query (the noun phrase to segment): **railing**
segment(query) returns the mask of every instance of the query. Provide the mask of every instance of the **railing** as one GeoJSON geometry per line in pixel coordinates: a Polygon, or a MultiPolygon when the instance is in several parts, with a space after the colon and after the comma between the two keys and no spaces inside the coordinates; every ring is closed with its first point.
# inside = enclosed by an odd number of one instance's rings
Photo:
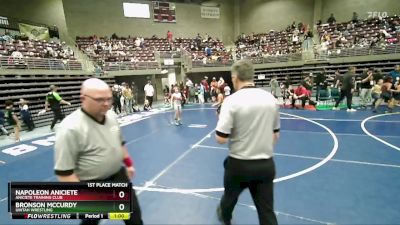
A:
{"type": "Polygon", "coordinates": [[[158,51],[160,58],[181,58],[182,55],[180,51],[158,51]]]}
{"type": "Polygon", "coordinates": [[[297,61],[301,61],[302,59],[302,53],[294,53],[292,54],[278,55],[274,55],[263,57],[248,57],[246,58],[251,59],[254,64],[260,64],[273,63],[282,62],[297,61]]]}
{"type": "Polygon", "coordinates": [[[332,58],[350,57],[359,56],[374,55],[395,54],[400,54],[400,44],[395,44],[397,45],[392,44],[394,45],[390,45],[382,47],[375,47],[371,48],[367,47],[359,47],[344,49],[333,49],[322,51],[323,50],[318,50],[314,52],[315,56],[315,59],[320,60],[324,60],[332,58]]]}
{"type": "Polygon", "coordinates": [[[106,64],[103,68],[104,71],[111,71],[130,70],[141,70],[154,69],[158,69],[159,67],[159,63],[155,61],[151,61],[153,62],[112,62],[106,62],[106,64]]]}
{"type": "Polygon", "coordinates": [[[70,59],[64,60],[59,59],[41,58],[36,58],[26,57],[18,58],[10,56],[0,56],[0,69],[33,69],[56,70],[82,70],[82,65],[79,61],[75,60],[68,60],[70,59]]]}
{"type": "Polygon", "coordinates": [[[191,70],[193,66],[191,53],[188,51],[184,49],[183,48],[181,53],[182,57],[182,64],[186,66],[187,70],[189,71],[191,70]]]}
{"type": "MultiPolygon", "coordinates": [[[[276,55],[264,57],[244,57],[248,59],[249,59],[255,64],[259,64],[274,63],[281,62],[298,61],[302,60],[302,54],[300,53],[294,53],[296,54],[276,55]]],[[[230,66],[235,62],[232,60],[219,60],[221,61],[215,60],[208,60],[208,58],[205,62],[202,60],[194,60],[193,63],[193,67],[197,68],[202,67],[221,67],[230,66]]]]}
{"type": "Polygon", "coordinates": [[[224,60],[220,61],[216,60],[209,60],[207,59],[206,61],[200,60],[193,60],[192,63],[193,68],[206,67],[227,67],[231,66],[234,62],[233,60],[224,60]]]}

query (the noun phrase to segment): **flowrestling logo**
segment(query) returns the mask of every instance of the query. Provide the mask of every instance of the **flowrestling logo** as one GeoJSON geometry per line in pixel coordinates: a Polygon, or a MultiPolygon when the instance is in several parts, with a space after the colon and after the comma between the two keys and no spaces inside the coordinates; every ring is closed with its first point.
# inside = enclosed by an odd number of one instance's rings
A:
{"type": "Polygon", "coordinates": [[[387,12],[371,11],[372,12],[367,12],[369,20],[371,18],[384,18],[388,16],[388,13],[387,12]]]}

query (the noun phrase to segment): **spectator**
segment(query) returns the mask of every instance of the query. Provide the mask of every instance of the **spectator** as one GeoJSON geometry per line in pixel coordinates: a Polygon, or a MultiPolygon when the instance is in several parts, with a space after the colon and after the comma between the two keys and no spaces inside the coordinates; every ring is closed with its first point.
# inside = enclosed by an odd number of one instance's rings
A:
{"type": "Polygon", "coordinates": [[[135,105],[140,103],[138,101],[139,97],[138,99],[139,95],[139,90],[137,86],[133,80],[131,83],[132,92],[134,97],[134,102],[133,104],[135,105]]]}
{"type": "Polygon", "coordinates": [[[306,77],[305,78],[302,83],[303,86],[311,93],[311,92],[313,88],[313,81],[314,81],[313,77],[313,73],[308,73],[310,74],[306,77]]]}
{"type": "Polygon", "coordinates": [[[328,17],[327,23],[331,24],[336,23],[336,20],[333,13],[332,12],[329,18],[328,17]]]}
{"type": "Polygon", "coordinates": [[[125,105],[124,103],[125,108],[125,112],[126,114],[130,114],[133,113],[133,95],[132,90],[128,84],[126,83],[125,82],[124,90],[122,92],[123,97],[124,95],[125,105]]]}
{"type": "Polygon", "coordinates": [[[194,86],[189,87],[188,85],[189,91],[189,95],[188,102],[191,103],[196,103],[196,95],[197,97],[196,92],[197,91],[196,88],[198,87],[194,86]]]}
{"type": "Polygon", "coordinates": [[[20,110],[20,114],[23,121],[27,126],[28,130],[28,131],[32,131],[35,127],[31,114],[29,110],[28,104],[29,102],[21,98],[19,102],[20,110]]]}
{"type": "Polygon", "coordinates": [[[304,109],[305,105],[308,100],[310,106],[311,105],[316,105],[316,103],[311,100],[310,97],[310,93],[301,83],[298,88],[294,91],[294,94],[292,98],[292,108],[299,108],[295,106],[296,99],[297,100],[301,100],[302,102],[301,109],[304,109]]]}
{"type": "Polygon", "coordinates": [[[9,134],[7,130],[6,130],[4,126],[5,122],[5,115],[3,110],[0,110],[0,131],[4,134],[8,136],[9,136],[9,134]]]}
{"type": "Polygon", "coordinates": [[[347,112],[355,112],[356,110],[352,108],[352,100],[354,89],[355,76],[356,68],[354,67],[350,67],[347,73],[344,75],[342,85],[340,96],[335,105],[333,108],[333,110],[339,110],[338,106],[341,101],[346,97],[347,101],[347,112]]]}
{"type": "Polygon", "coordinates": [[[139,38],[136,38],[135,43],[136,48],[140,48],[141,46],[141,42],[139,38]]]}
{"type": "Polygon", "coordinates": [[[350,20],[354,23],[357,23],[358,21],[358,16],[357,12],[353,12],[352,20],[350,20]]]}
{"type": "Polygon", "coordinates": [[[230,89],[229,85],[226,85],[224,88],[224,97],[227,97],[231,95],[231,87],[230,89]]]}
{"type": "Polygon", "coordinates": [[[322,72],[318,73],[317,74],[315,82],[317,87],[316,94],[316,100],[318,103],[319,99],[319,95],[321,90],[327,90],[327,83],[326,78],[327,80],[326,73],[326,69],[324,68],[322,72]]]}
{"type": "Polygon", "coordinates": [[[333,88],[334,88],[338,89],[340,86],[343,80],[343,76],[340,73],[340,69],[337,69],[335,72],[335,74],[333,82],[333,88]]]}
{"type": "Polygon", "coordinates": [[[392,77],[393,83],[394,85],[394,83],[399,81],[400,79],[400,65],[396,65],[394,68],[394,70],[393,70],[388,74],[392,77]]]}
{"type": "Polygon", "coordinates": [[[121,90],[119,89],[119,85],[115,84],[112,88],[113,104],[113,108],[115,113],[118,114],[122,113],[120,98],[121,98],[121,90]]]}
{"type": "Polygon", "coordinates": [[[373,79],[374,83],[378,83],[378,81],[384,78],[382,74],[382,70],[380,69],[376,69],[374,73],[373,74],[373,79]]]}
{"type": "Polygon", "coordinates": [[[212,53],[212,49],[208,46],[205,48],[205,52],[207,57],[211,57],[212,53]]]}
{"type": "Polygon", "coordinates": [[[150,111],[152,108],[150,105],[149,101],[146,99],[144,102],[144,106],[143,110],[146,111],[150,111]]]}
{"type": "Polygon", "coordinates": [[[367,107],[368,100],[371,99],[371,94],[373,82],[373,68],[371,68],[367,70],[363,72],[363,73],[361,76],[361,81],[360,88],[361,86],[361,91],[359,95],[361,108],[366,109],[367,107]]]}
{"type": "Polygon", "coordinates": [[[5,117],[9,125],[10,125],[14,128],[15,138],[15,142],[19,142],[20,140],[19,131],[20,133],[21,126],[17,116],[13,111],[13,104],[12,100],[7,100],[5,103],[5,117]]]}
{"type": "Polygon", "coordinates": [[[23,58],[24,58],[22,53],[20,51],[16,50],[13,52],[12,52],[11,56],[13,59],[14,64],[17,65],[22,64],[24,63],[23,58]]]}
{"type": "Polygon", "coordinates": [[[220,76],[218,83],[218,88],[222,91],[225,85],[225,82],[223,78],[221,77],[220,76]]]}
{"type": "Polygon", "coordinates": [[[171,95],[170,94],[170,90],[168,86],[169,85],[165,85],[164,90],[163,88],[164,98],[164,103],[165,105],[169,105],[170,103],[170,99],[171,95]]]}
{"type": "Polygon", "coordinates": [[[199,90],[199,92],[198,96],[199,102],[200,104],[204,104],[205,102],[205,88],[203,84],[204,83],[200,83],[199,90]]]}
{"type": "Polygon", "coordinates": [[[167,34],[167,38],[168,42],[172,43],[173,37],[173,33],[172,32],[168,30],[167,34]]]}
{"type": "Polygon", "coordinates": [[[217,100],[217,96],[216,89],[218,89],[218,82],[216,81],[216,77],[213,77],[211,83],[210,82],[211,92],[210,90],[212,102],[215,102],[217,100]]]}
{"type": "Polygon", "coordinates": [[[193,82],[189,79],[191,78],[187,78],[186,86],[190,87],[188,88],[193,87],[193,82]]]}
{"type": "Polygon", "coordinates": [[[279,83],[277,79],[277,77],[275,74],[270,81],[271,92],[274,97],[277,98],[278,98],[279,87],[279,83]]]}
{"type": "Polygon", "coordinates": [[[195,94],[195,102],[198,103],[199,103],[199,97],[200,91],[200,87],[196,82],[194,86],[195,94]]]}
{"type": "Polygon", "coordinates": [[[14,39],[13,39],[8,31],[7,32],[6,30],[4,35],[0,37],[0,41],[2,42],[6,42],[10,43],[13,42],[14,39]]]}
{"type": "Polygon", "coordinates": [[[373,87],[371,92],[372,100],[373,98],[372,108],[375,108],[376,102],[380,99],[382,91],[383,79],[379,79],[373,87]]]}
{"type": "Polygon", "coordinates": [[[204,92],[204,103],[207,103],[209,98],[210,98],[210,87],[208,82],[208,78],[206,75],[203,80],[200,82],[203,84],[204,92]]]}
{"type": "Polygon", "coordinates": [[[144,90],[145,94],[145,98],[148,100],[149,104],[149,105],[152,109],[153,98],[154,94],[155,91],[153,86],[152,85],[150,80],[147,81],[149,82],[145,85],[144,90]]]}

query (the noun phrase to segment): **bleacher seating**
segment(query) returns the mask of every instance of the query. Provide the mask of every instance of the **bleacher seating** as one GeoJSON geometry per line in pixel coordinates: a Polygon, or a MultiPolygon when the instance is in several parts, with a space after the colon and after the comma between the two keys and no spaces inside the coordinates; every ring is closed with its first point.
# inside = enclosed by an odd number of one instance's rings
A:
{"type": "Polygon", "coordinates": [[[11,39],[10,41],[0,41],[0,67],[5,68],[17,68],[40,69],[65,70],[65,69],[72,70],[82,70],[82,65],[74,56],[73,50],[63,42],[61,43],[52,41],[48,42],[45,40],[15,40],[11,39]]]}
{"type": "MultiPolygon", "coordinates": [[[[132,62],[139,65],[142,62],[155,62],[155,52],[157,51],[161,57],[173,58],[180,57],[180,51],[182,48],[190,52],[191,52],[193,60],[201,60],[206,57],[205,48],[209,46],[212,50],[212,54],[209,60],[213,59],[217,60],[221,57],[223,58],[228,56],[223,43],[217,39],[208,38],[207,40],[200,40],[197,38],[176,38],[171,43],[165,38],[159,38],[155,37],[147,38],[139,38],[140,44],[136,43],[137,37],[130,37],[126,38],[122,37],[109,39],[104,37],[98,38],[95,35],[90,37],[77,37],[76,42],[79,48],[89,56],[93,60],[105,68],[117,62],[132,62]]],[[[133,65],[131,69],[136,69],[133,65]]]]}
{"type": "Polygon", "coordinates": [[[390,16],[392,17],[378,18],[372,18],[358,21],[358,22],[352,21],[339,23],[325,24],[320,25],[317,27],[320,39],[322,44],[326,45],[327,50],[348,48],[361,47],[369,48],[372,47],[385,47],[394,44],[399,43],[400,21],[400,16],[390,16]]]}
{"type": "Polygon", "coordinates": [[[277,55],[284,55],[294,53],[301,53],[301,44],[300,31],[293,29],[292,30],[272,31],[265,33],[261,33],[241,36],[236,42],[237,52],[237,58],[240,58],[241,55],[245,57],[252,57],[250,58],[277,55]],[[297,36],[295,40],[293,40],[293,36],[297,36]]]}

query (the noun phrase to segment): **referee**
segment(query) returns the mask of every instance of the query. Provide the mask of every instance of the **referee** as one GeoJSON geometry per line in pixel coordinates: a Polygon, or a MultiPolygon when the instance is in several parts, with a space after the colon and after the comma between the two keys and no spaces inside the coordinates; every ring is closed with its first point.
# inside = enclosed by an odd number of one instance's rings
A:
{"type": "MultiPolygon", "coordinates": [[[[110,182],[130,182],[134,175],[135,171],[132,160],[130,157],[118,123],[116,114],[111,109],[113,98],[111,90],[105,82],[94,77],[83,82],[80,95],[82,106],[64,119],[60,125],[60,129],[56,132],[55,153],[55,172],[60,182],[87,182],[91,181],[110,182]]],[[[133,191],[132,198],[133,215],[132,213],[130,220],[124,220],[125,225],[142,224],[141,213],[137,198],[133,191]]],[[[99,220],[83,220],[81,224],[86,225],[95,225],[99,224],[99,220]]]]}
{"type": "Polygon", "coordinates": [[[61,122],[64,118],[64,114],[62,113],[61,104],[70,105],[72,104],[62,99],[58,93],[58,87],[54,85],[51,85],[50,88],[51,91],[46,95],[45,110],[46,111],[50,110],[48,109],[49,105],[54,114],[54,116],[50,129],[53,130],[55,125],[59,119],[61,122]]]}
{"type": "Polygon", "coordinates": [[[249,188],[251,194],[257,210],[260,224],[276,225],[277,221],[273,205],[273,180],[275,176],[275,167],[273,158],[273,151],[274,145],[279,137],[280,123],[277,101],[272,94],[255,87],[253,80],[254,74],[253,64],[247,60],[241,60],[232,65],[231,76],[234,87],[237,91],[224,101],[222,105],[221,111],[216,129],[216,139],[219,144],[225,144],[229,141],[229,155],[224,162],[225,173],[224,174],[224,186],[225,190],[219,206],[217,212],[219,220],[225,224],[231,224],[232,213],[237,202],[240,194],[245,188],[249,188]]]}

